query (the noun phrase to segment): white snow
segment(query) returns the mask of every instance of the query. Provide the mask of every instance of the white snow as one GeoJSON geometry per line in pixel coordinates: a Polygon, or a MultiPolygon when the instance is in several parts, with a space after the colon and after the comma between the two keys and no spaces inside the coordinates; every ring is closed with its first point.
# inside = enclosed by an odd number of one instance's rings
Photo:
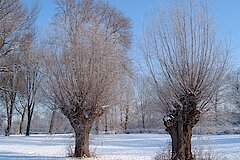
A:
{"type": "MultiPolygon", "coordinates": [[[[92,153],[96,154],[96,157],[90,159],[103,160],[148,160],[153,159],[157,151],[161,148],[165,147],[169,143],[170,139],[169,135],[163,134],[113,134],[109,135],[91,135],[91,147],[92,153]]],[[[41,160],[48,159],[46,160],[60,159],[67,160],[72,158],[67,157],[67,147],[74,142],[72,135],[31,135],[30,137],[20,136],[9,136],[11,137],[0,136],[0,158],[5,160],[9,159],[12,160],[16,159],[18,160],[22,159],[33,160],[41,160]]],[[[240,135],[204,135],[200,136],[193,136],[193,146],[200,145],[205,149],[210,150],[209,149],[217,155],[222,156],[226,156],[230,160],[235,160],[240,159],[240,135]]]]}

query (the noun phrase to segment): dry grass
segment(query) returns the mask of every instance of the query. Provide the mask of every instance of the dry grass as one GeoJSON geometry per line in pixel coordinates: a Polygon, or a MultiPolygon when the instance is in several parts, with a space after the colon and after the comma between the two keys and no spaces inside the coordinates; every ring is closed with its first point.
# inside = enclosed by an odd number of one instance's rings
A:
{"type": "MultiPolygon", "coordinates": [[[[217,154],[213,152],[211,148],[207,148],[206,150],[203,146],[198,146],[194,148],[193,149],[192,153],[193,151],[194,160],[228,160],[227,157],[221,157],[217,155],[217,154]]],[[[169,144],[164,148],[158,151],[156,156],[155,156],[154,160],[171,160],[171,143],[167,143],[169,144]]]]}

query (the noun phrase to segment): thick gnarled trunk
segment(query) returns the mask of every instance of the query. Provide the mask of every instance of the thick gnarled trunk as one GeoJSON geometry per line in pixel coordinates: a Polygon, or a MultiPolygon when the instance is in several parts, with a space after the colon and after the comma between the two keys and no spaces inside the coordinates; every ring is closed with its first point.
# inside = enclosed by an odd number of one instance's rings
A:
{"type": "Polygon", "coordinates": [[[73,127],[75,134],[75,145],[73,157],[83,158],[84,157],[88,158],[92,156],[91,155],[89,147],[89,138],[91,129],[95,121],[98,116],[96,115],[92,115],[92,117],[87,117],[89,118],[84,117],[84,115],[79,114],[79,115],[72,117],[68,117],[71,125],[73,127]]]}
{"type": "Polygon", "coordinates": [[[91,155],[89,147],[89,138],[91,129],[94,123],[103,113],[104,112],[93,112],[96,114],[87,114],[80,110],[76,111],[80,114],[69,114],[69,112],[65,112],[63,109],[61,110],[64,115],[68,117],[70,123],[74,130],[75,134],[75,145],[73,157],[81,158],[86,157],[86,158],[91,157],[91,155]]]}
{"type": "Polygon", "coordinates": [[[166,131],[171,135],[172,143],[172,160],[194,160],[191,149],[192,129],[199,119],[200,113],[196,108],[196,104],[192,95],[188,95],[180,99],[182,106],[176,105],[176,110],[171,114],[164,117],[164,124],[166,127],[166,131]]]}
{"type": "Polygon", "coordinates": [[[185,139],[184,123],[182,117],[182,113],[179,111],[177,111],[177,113],[172,121],[167,123],[164,121],[165,126],[167,127],[166,129],[170,135],[172,140],[172,160],[185,160],[186,155],[185,154],[185,139]]]}
{"type": "Polygon", "coordinates": [[[90,151],[89,148],[89,138],[91,127],[91,125],[84,125],[74,128],[75,132],[75,144],[74,157],[91,157],[90,151]]]}
{"type": "Polygon", "coordinates": [[[191,146],[192,130],[192,126],[191,126],[180,120],[173,125],[174,126],[168,127],[167,126],[167,130],[171,137],[172,141],[172,160],[193,160],[193,156],[191,150],[191,146]]]}

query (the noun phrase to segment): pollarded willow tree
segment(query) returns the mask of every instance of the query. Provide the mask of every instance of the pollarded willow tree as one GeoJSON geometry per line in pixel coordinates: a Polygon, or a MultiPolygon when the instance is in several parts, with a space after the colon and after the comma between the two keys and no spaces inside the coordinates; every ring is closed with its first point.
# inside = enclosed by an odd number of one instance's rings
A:
{"type": "Polygon", "coordinates": [[[179,2],[167,12],[160,12],[151,19],[150,23],[146,26],[146,30],[141,50],[144,55],[149,73],[152,76],[149,79],[155,91],[155,99],[160,103],[162,108],[167,114],[163,119],[166,129],[171,136],[172,142],[172,159],[188,160],[193,159],[191,148],[192,129],[199,119],[201,114],[208,110],[211,105],[212,99],[215,94],[223,84],[225,75],[227,71],[227,62],[229,51],[227,47],[217,40],[212,19],[208,16],[207,7],[198,1],[187,0],[179,2]]]}
{"type": "Polygon", "coordinates": [[[95,120],[104,113],[107,108],[114,104],[117,97],[122,92],[119,86],[125,79],[130,69],[130,64],[127,55],[127,49],[129,48],[131,35],[130,30],[130,20],[114,8],[103,2],[92,0],[57,0],[58,10],[54,17],[52,34],[50,35],[47,47],[48,52],[54,53],[52,59],[48,58],[49,63],[45,70],[48,72],[48,89],[50,98],[68,119],[75,132],[75,148],[74,157],[90,157],[89,144],[89,134],[92,126],[95,120]]]}

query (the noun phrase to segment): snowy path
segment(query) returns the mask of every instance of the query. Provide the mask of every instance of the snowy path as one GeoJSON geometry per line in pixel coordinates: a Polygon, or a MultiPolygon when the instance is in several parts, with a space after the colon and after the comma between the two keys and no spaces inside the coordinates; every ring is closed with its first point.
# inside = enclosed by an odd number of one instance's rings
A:
{"type": "MultiPolygon", "coordinates": [[[[97,158],[93,158],[91,159],[108,160],[148,160],[153,159],[156,153],[159,148],[166,146],[170,140],[168,135],[150,134],[119,134],[115,135],[104,135],[92,136],[91,141],[91,151],[97,154],[97,158]]],[[[73,138],[71,138],[71,135],[34,135],[29,137],[21,136],[12,136],[8,137],[0,136],[0,159],[5,160],[16,160],[24,159],[31,160],[41,160],[48,159],[46,160],[61,159],[65,160],[73,158],[67,158],[66,149],[69,144],[73,142],[73,138]]],[[[240,160],[240,135],[206,135],[202,136],[193,136],[193,145],[199,145],[206,149],[209,149],[218,155],[225,156],[229,158],[229,160],[240,160]]]]}

